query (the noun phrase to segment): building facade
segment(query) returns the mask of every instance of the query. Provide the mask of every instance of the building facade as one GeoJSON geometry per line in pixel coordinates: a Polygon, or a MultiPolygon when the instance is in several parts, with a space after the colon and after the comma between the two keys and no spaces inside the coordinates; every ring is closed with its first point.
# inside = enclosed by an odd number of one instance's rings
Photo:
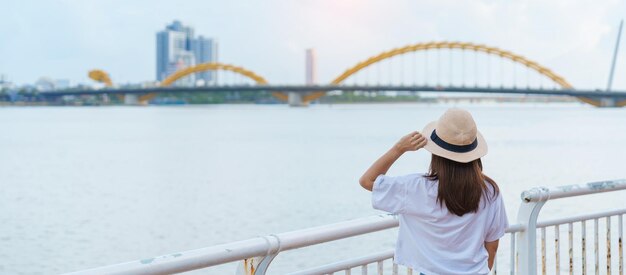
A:
{"type": "MultiPolygon", "coordinates": [[[[200,64],[210,62],[217,62],[217,44],[214,39],[207,38],[200,36],[196,39],[192,40],[191,44],[191,48],[197,64],[200,64]]],[[[217,77],[217,71],[206,71],[198,74],[198,76],[201,79],[207,84],[215,81],[217,77]]]]}
{"type": "MultiPolygon", "coordinates": [[[[214,39],[206,38],[202,36],[195,38],[194,29],[188,26],[184,26],[181,22],[176,20],[171,24],[166,26],[165,30],[156,33],[156,80],[161,81],[177,71],[195,65],[208,62],[217,62],[217,44],[214,39]]],[[[182,79],[176,83],[187,86],[204,85],[209,84],[216,81],[217,74],[213,71],[208,71],[182,79]]]]}

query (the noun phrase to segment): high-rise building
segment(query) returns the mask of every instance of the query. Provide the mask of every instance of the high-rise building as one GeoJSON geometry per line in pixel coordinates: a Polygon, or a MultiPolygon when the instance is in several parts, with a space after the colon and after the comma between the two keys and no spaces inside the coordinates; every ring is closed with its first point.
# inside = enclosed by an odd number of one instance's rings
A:
{"type": "MultiPolygon", "coordinates": [[[[161,81],[173,72],[172,68],[181,60],[183,55],[187,52],[185,47],[186,37],[184,33],[170,30],[165,30],[157,33],[157,80],[161,81]]],[[[195,65],[193,64],[185,64],[188,66],[195,65]]]]}
{"type": "MultiPolygon", "coordinates": [[[[214,39],[207,38],[200,36],[196,39],[192,40],[191,48],[192,48],[197,64],[200,64],[210,62],[217,62],[217,44],[214,39]]],[[[199,74],[199,78],[205,81],[205,83],[210,83],[216,79],[216,71],[206,71],[199,74]]]]}
{"type": "Polygon", "coordinates": [[[316,84],[316,57],[315,50],[313,49],[306,49],[305,70],[305,81],[306,85],[312,85],[316,84]]]}
{"type": "MultiPolygon", "coordinates": [[[[180,21],[176,20],[171,24],[166,26],[165,30],[158,32],[156,36],[157,57],[156,64],[156,78],[160,81],[178,70],[198,64],[217,61],[217,43],[212,39],[206,38],[202,36],[196,38],[194,34],[194,29],[183,25],[180,21]]],[[[192,85],[196,84],[196,80],[203,80],[205,84],[214,81],[216,76],[214,72],[200,73],[197,77],[191,76],[186,78],[178,83],[185,85],[192,85]]]]}

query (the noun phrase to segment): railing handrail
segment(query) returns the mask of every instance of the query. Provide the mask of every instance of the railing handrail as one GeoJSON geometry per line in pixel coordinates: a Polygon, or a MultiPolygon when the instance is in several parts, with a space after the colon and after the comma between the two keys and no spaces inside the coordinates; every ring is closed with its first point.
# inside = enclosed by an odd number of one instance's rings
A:
{"type": "MultiPolygon", "coordinates": [[[[255,238],[150,258],[74,272],[69,274],[168,274],[184,272],[256,257],[266,257],[277,254],[282,251],[290,250],[347,238],[366,234],[396,227],[400,224],[394,215],[382,214],[332,224],[255,238]]],[[[525,235],[528,229],[535,229],[560,224],[570,223],[610,216],[626,214],[626,208],[536,222],[538,212],[544,202],[551,199],[562,198],[620,190],[626,190],[626,180],[617,180],[592,183],[581,185],[573,185],[550,188],[536,188],[522,192],[522,207],[527,204],[539,204],[531,207],[534,214],[529,223],[522,219],[520,223],[512,224],[506,229],[506,233],[519,233],[523,237],[520,241],[529,239],[525,235]]],[[[308,270],[325,270],[331,267],[350,265],[373,257],[377,259],[388,256],[389,251],[386,251],[308,270]]],[[[529,247],[534,247],[531,241],[529,247]]]]}
{"type": "MultiPolygon", "coordinates": [[[[156,270],[155,265],[159,265],[164,272],[160,273],[151,272],[150,274],[167,274],[175,272],[180,272],[232,262],[254,257],[265,256],[272,247],[268,238],[281,235],[286,241],[281,249],[283,251],[308,246],[382,230],[397,227],[399,221],[392,215],[376,215],[368,217],[301,230],[272,235],[218,245],[145,259],[76,272],[69,274],[95,273],[103,272],[108,274],[125,273],[141,274],[141,270],[156,270]],[[201,262],[200,266],[193,264],[193,269],[183,270],[174,267],[180,265],[189,265],[191,260],[201,262]],[[317,236],[326,236],[338,230],[345,232],[340,236],[333,236],[329,238],[310,238],[317,236]],[[290,239],[303,239],[300,241],[287,241],[290,239]],[[363,228],[368,228],[366,233],[363,228]],[[172,267],[166,268],[166,264],[172,267]]],[[[600,212],[563,218],[546,220],[537,223],[537,228],[577,222],[610,216],[626,214],[626,208],[616,210],[600,212]]],[[[331,267],[357,266],[366,259],[377,259],[388,258],[389,250],[362,257],[298,272],[293,274],[304,274],[310,271],[330,270],[331,267]]],[[[522,224],[512,224],[506,229],[506,233],[520,232],[524,230],[522,224]]]]}
{"type": "Polygon", "coordinates": [[[398,226],[398,220],[391,214],[381,214],[327,225],[260,237],[203,248],[118,264],[70,273],[75,275],[83,274],[167,274],[183,272],[250,258],[264,256],[274,253],[356,236],[396,227],[398,226]]]}
{"type": "Polygon", "coordinates": [[[617,180],[613,180],[571,185],[552,187],[538,187],[522,192],[521,197],[522,201],[527,202],[533,202],[578,196],[592,194],[621,190],[626,190],[626,179],[619,179],[617,180]]]}
{"type": "Polygon", "coordinates": [[[521,194],[522,203],[520,206],[517,217],[517,222],[523,225],[524,230],[517,234],[518,249],[517,254],[519,259],[518,266],[521,274],[535,275],[537,272],[537,261],[536,240],[537,234],[536,230],[538,227],[537,219],[543,205],[550,200],[591,194],[595,194],[613,191],[626,190],[626,179],[595,182],[585,184],[571,185],[547,188],[547,187],[534,188],[521,194]]]}
{"type": "Polygon", "coordinates": [[[572,216],[564,218],[553,219],[544,221],[537,222],[537,228],[543,228],[558,225],[578,222],[607,217],[610,216],[616,216],[626,214],[626,207],[621,209],[613,210],[609,211],[597,212],[589,214],[585,214],[576,216],[572,216]]]}

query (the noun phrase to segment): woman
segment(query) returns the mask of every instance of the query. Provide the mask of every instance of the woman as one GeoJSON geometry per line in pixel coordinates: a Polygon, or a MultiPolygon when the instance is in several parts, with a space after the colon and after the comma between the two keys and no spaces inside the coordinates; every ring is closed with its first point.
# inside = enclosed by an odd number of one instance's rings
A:
{"type": "Polygon", "coordinates": [[[499,239],[504,235],[508,222],[503,202],[497,184],[482,172],[481,157],[487,154],[487,145],[482,135],[477,130],[474,120],[469,112],[459,109],[449,109],[436,121],[430,123],[422,131],[423,135],[417,132],[413,132],[403,137],[386,153],[377,160],[363,175],[360,180],[361,186],[372,192],[372,203],[374,208],[398,215],[400,225],[394,260],[398,264],[410,267],[424,275],[445,274],[488,274],[493,265],[499,239]],[[393,163],[405,152],[417,150],[421,148],[428,150],[432,155],[429,172],[425,174],[413,174],[397,177],[392,177],[385,175],[393,163]]]}

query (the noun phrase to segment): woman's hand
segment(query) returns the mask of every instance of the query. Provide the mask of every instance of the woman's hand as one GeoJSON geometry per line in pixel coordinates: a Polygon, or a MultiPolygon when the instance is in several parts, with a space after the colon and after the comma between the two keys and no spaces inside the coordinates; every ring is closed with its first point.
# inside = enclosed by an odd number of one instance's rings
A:
{"type": "Polygon", "coordinates": [[[398,151],[400,153],[404,153],[408,151],[415,151],[425,146],[427,142],[426,138],[416,131],[414,131],[404,136],[394,145],[393,149],[398,151]]]}
{"type": "Polygon", "coordinates": [[[426,145],[427,141],[419,132],[412,132],[402,138],[387,152],[380,157],[362,176],[359,181],[360,185],[367,190],[372,191],[375,180],[380,174],[386,174],[388,170],[395,161],[404,153],[408,151],[415,151],[426,145]]]}

